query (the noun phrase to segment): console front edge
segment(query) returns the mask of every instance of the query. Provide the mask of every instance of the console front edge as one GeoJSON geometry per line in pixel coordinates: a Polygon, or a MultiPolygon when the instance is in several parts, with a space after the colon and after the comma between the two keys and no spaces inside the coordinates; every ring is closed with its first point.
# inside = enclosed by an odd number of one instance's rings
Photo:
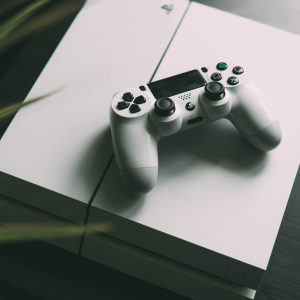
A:
{"type": "Polygon", "coordinates": [[[100,220],[103,222],[111,222],[115,225],[115,230],[108,233],[108,235],[134,245],[197,269],[214,275],[219,277],[252,289],[257,290],[264,274],[265,270],[257,267],[224,255],[211,250],[189,242],[168,234],[133,221],[111,213],[102,209],[91,206],[87,227],[97,230],[96,222],[100,220]]]}

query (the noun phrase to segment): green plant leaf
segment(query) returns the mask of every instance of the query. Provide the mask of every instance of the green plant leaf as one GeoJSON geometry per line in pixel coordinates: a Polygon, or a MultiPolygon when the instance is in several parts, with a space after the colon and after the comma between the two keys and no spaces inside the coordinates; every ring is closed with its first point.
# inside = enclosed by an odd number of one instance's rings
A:
{"type": "Polygon", "coordinates": [[[34,3],[29,5],[18,13],[8,20],[3,24],[0,27],[0,43],[6,37],[17,27],[26,20],[38,10],[51,1],[52,0],[39,0],[34,3]]]}
{"type": "Polygon", "coordinates": [[[17,7],[21,5],[25,2],[29,1],[30,0],[1,0],[0,3],[0,15],[2,15],[17,7]]]}
{"type": "Polygon", "coordinates": [[[5,118],[15,113],[21,108],[31,104],[35,102],[43,99],[57,93],[66,87],[61,87],[51,92],[40,96],[26,101],[27,102],[13,104],[0,109],[0,120],[5,118]]]}
{"type": "Polygon", "coordinates": [[[90,235],[97,234],[104,232],[110,232],[114,230],[114,224],[109,222],[103,222],[99,223],[94,223],[92,228],[97,228],[97,231],[93,230],[87,231],[87,226],[77,225],[76,224],[67,226],[64,224],[30,223],[10,223],[0,227],[0,244],[15,243],[27,242],[36,239],[48,240],[53,239],[67,238],[80,236],[85,233],[90,235]]]}
{"type": "Polygon", "coordinates": [[[21,13],[21,12],[9,20],[0,27],[0,54],[4,52],[10,48],[21,42],[33,34],[40,32],[47,29],[68,16],[80,10],[85,1],[83,0],[62,0],[54,5],[50,5],[47,9],[35,14],[34,13],[44,5],[53,0],[41,0],[34,4],[39,6],[34,9],[34,7],[26,7],[29,11],[21,13]],[[18,26],[25,21],[26,21],[22,26],[18,26]],[[28,17],[33,16],[30,18],[28,17]]]}

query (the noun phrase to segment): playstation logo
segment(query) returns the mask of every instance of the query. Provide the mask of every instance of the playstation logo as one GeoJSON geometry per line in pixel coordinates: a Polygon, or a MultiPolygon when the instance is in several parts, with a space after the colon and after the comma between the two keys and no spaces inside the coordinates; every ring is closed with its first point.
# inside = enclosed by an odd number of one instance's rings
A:
{"type": "Polygon", "coordinates": [[[167,12],[168,15],[173,9],[173,5],[163,5],[161,8],[166,10],[167,12]]]}

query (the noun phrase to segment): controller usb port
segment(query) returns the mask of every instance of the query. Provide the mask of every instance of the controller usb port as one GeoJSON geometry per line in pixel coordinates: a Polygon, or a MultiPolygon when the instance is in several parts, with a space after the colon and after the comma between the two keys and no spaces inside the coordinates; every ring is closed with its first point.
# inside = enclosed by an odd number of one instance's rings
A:
{"type": "Polygon", "coordinates": [[[191,125],[202,121],[204,119],[200,116],[195,118],[194,118],[187,121],[187,125],[191,125]]]}

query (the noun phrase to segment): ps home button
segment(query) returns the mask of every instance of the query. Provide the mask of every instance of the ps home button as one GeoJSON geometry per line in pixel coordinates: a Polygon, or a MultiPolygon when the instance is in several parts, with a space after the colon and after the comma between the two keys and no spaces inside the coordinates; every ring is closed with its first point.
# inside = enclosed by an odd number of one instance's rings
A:
{"type": "Polygon", "coordinates": [[[221,74],[216,72],[217,73],[213,73],[211,76],[211,80],[216,81],[220,81],[222,79],[222,75],[221,74]]]}
{"type": "Polygon", "coordinates": [[[233,73],[239,75],[243,73],[244,73],[244,69],[240,66],[235,66],[232,71],[233,73]]]}
{"type": "Polygon", "coordinates": [[[227,69],[228,67],[228,66],[225,62],[221,62],[217,64],[216,68],[221,71],[223,71],[227,69]]]}
{"type": "Polygon", "coordinates": [[[239,79],[237,77],[233,76],[231,77],[229,77],[227,81],[228,84],[231,85],[237,85],[239,83],[239,79]]]}
{"type": "Polygon", "coordinates": [[[188,102],[185,107],[188,111],[193,111],[195,108],[195,104],[191,102],[188,102]]]}

